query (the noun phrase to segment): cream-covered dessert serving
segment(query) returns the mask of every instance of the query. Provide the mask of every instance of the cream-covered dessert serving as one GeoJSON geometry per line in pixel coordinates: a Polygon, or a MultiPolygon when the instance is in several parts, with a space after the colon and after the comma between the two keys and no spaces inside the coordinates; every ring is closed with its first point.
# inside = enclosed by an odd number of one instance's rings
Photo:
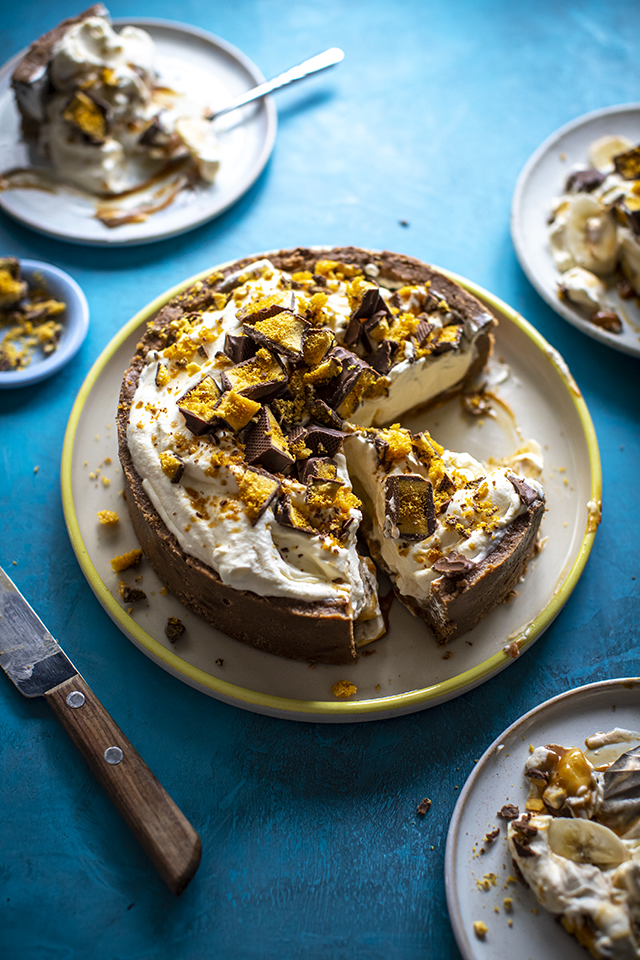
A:
{"type": "Polygon", "coordinates": [[[623,137],[610,135],[598,139],[589,146],[588,163],[576,165],[566,180],[564,193],[553,201],[549,229],[550,250],[560,275],[558,295],[574,305],[596,325],[614,333],[622,332],[622,324],[612,292],[616,287],[619,296],[626,298],[640,295],[640,147],[623,137]]]}
{"type": "Polygon", "coordinates": [[[231,635],[285,656],[347,663],[361,646],[386,632],[378,603],[375,565],[362,549],[359,536],[364,530],[374,560],[393,579],[398,596],[429,625],[442,642],[468,630],[508,595],[524,572],[533,551],[545,502],[541,486],[514,468],[486,468],[466,454],[446,451],[427,434],[384,425],[419,405],[471,382],[487,363],[494,321],[479,301],[425,264],[400,255],[341,248],[321,252],[299,249],[239,262],[195,284],[163,309],[145,335],[123,384],[119,420],[120,454],[127,481],[129,509],[140,544],[159,575],[184,603],[231,635]]]}
{"type": "Polygon", "coordinates": [[[97,196],[117,195],[140,186],[169,165],[180,165],[195,178],[211,184],[219,168],[219,147],[207,116],[207,107],[163,86],[159,80],[155,44],[147,31],[130,25],[115,31],[104,6],[97,4],[36,40],[14,70],[12,84],[22,120],[23,135],[39,157],[48,160],[59,179],[97,196]]]}
{"type": "Polygon", "coordinates": [[[616,728],[612,731],[586,738],[586,750],[554,744],[537,747],[525,762],[525,775],[530,784],[525,813],[510,823],[508,829],[509,849],[521,876],[544,908],[560,918],[563,926],[596,958],[627,960],[640,957],[640,746],[629,748],[630,742],[640,742],[640,734],[616,728]]]}

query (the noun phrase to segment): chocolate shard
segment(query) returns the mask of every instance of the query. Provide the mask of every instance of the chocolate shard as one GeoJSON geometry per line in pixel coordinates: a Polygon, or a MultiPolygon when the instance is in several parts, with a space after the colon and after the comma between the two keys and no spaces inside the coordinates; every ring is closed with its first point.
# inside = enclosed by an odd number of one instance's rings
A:
{"type": "Polygon", "coordinates": [[[310,325],[306,320],[287,311],[282,311],[251,323],[247,322],[243,323],[244,333],[258,344],[263,345],[288,358],[294,360],[301,359],[305,337],[310,325]]]}
{"type": "Polygon", "coordinates": [[[304,339],[303,348],[303,356],[304,360],[310,367],[320,363],[335,345],[335,337],[332,331],[326,327],[322,327],[308,330],[304,339]]]}
{"type": "Polygon", "coordinates": [[[346,433],[342,431],[317,424],[312,423],[307,426],[305,439],[305,443],[312,451],[315,456],[328,457],[333,458],[340,449],[344,440],[346,433]]]}
{"type": "Polygon", "coordinates": [[[166,451],[159,455],[162,472],[166,475],[172,484],[177,484],[181,479],[185,470],[185,463],[183,459],[172,451],[166,451]]]}
{"type": "Polygon", "coordinates": [[[263,406],[256,421],[252,422],[247,429],[245,439],[245,461],[252,465],[260,465],[272,473],[283,473],[286,469],[294,464],[295,460],[290,452],[288,443],[277,421],[269,407],[263,406]]]}
{"type": "Polygon", "coordinates": [[[138,588],[132,587],[126,584],[123,584],[120,590],[123,600],[126,603],[138,602],[147,598],[146,592],[138,588]]]}
{"type": "Polygon", "coordinates": [[[475,569],[476,565],[475,563],[455,551],[451,551],[450,553],[436,561],[433,565],[433,570],[449,579],[462,579],[475,569]]]}
{"type": "Polygon", "coordinates": [[[210,430],[216,421],[215,407],[222,393],[218,384],[211,376],[207,375],[182,395],[177,402],[178,408],[184,417],[187,428],[196,436],[202,435],[210,430]]]}
{"type": "Polygon", "coordinates": [[[372,368],[382,375],[386,375],[394,364],[398,354],[399,346],[397,342],[390,340],[383,340],[380,344],[375,352],[365,358],[372,368]]]}
{"type": "Polygon", "coordinates": [[[432,485],[430,481],[421,476],[413,474],[394,474],[385,479],[385,518],[382,532],[386,538],[420,541],[432,535],[436,528],[436,524],[432,485]]]}
{"type": "Polygon", "coordinates": [[[254,400],[267,400],[279,395],[286,387],[289,378],[278,355],[263,347],[257,351],[255,356],[236,365],[224,371],[221,376],[221,381],[225,390],[233,390],[254,400]]]}
{"type": "Polygon", "coordinates": [[[317,391],[318,395],[343,418],[348,418],[379,379],[381,375],[365,361],[352,352],[341,347],[335,347],[331,354],[339,359],[342,365],[342,372],[327,384],[320,387],[317,391]]]}
{"type": "Polygon", "coordinates": [[[376,326],[384,316],[391,317],[390,311],[380,293],[378,285],[372,281],[364,281],[361,285],[361,294],[360,301],[352,311],[344,336],[344,342],[354,347],[361,339],[363,332],[363,322],[378,314],[380,315],[376,321],[376,326]]]}
{"type": "Polygon", "coordinates": [[[214,415],[236,432],[241,431],[254,417],[261,409],[260,403],[231,390],[223,393],[214,408],[214,415]]]}
{"type": "Polygon", "coordinates": [[[506,804],[497,812],[496,816],[500,819],[507,821],[516,820],[520,815],[518,806],[513,804],[506,804]]]}
{"type": "Polygon", "coordinates": [[[305,533],[315,533],[314,529],[310,524],[305,516],[292,502],[289,494],[286,494],[279,498],[275,507],[274,512],[277,522],[284,526],[290,527],[297,531],[305,533]]]}
{"type": "Polygon", "coordinates": [[[423,318],[420,321],[414,333],[414,337],[418,346],[423,347],[428,339],[435,326],[433,323],[423,318]]]}
{"type": "Polygon", "coordinates": [[[312,457],[307,460],[299,462],[298,471],[299,478],[303,483],[307,483],[311,478],[336,479],[337,475],[337,465],[334,459],[327,457],[312,457]]]}
{"type": "Polygon", "coordinates": [[[511,483],[516,491],[523,505],[528,507],[537,500],[539,499],[538,493],[524,481],[514,475],[508,474],[507,478],[511,483]]]}
{"type": "Polygon", "coordinates": [[[617,172],[623,179],[632,180],[640,179],[640,144],[612,158],[614,165],[617,172]]]}
{"type": "Polygon", "coordinates": [[[280,479],[258,466],[247,466],[241,477],[236,476],[236,481],[238,485],[240,498],[245,505],[246,511],[250,521],[254,525],[280,493],[281,483],[280,479]]]}
{"type": "Polygon", "coordinates": [[[323,400],[318,397],[311,397],[308,402],[307,407],[310,414],[313,418],[323,425],[336,430],[342,430],[343,419],[323,400]]]}
{"type": "Polygon", "coordinates": [[[433,346],[433,354],[438,355],[455,350],[459,347],[464,329],[462,324],[455,323],[444,326],[433,346]]]}
{"type": "Polygon", "coordinates": [[[253,357],[257,350],[257,345],[253,339],[243,335],[233,335],[226,333],[223,351],[235,364],[241,363],[253,357]]]}
{"type": "Polygon", "coordinates": [[[603,183],[606,177],[604,173],[592,168],[588,169],[575,171],[568,176],[565,187],[566,192],[591,192],[603,183]]]}
{"type": "Polygon", "coordinates": [[[274,317],[283,312],[295,315],[295,293],[293,289],[269,295],[257,301],[253,301],[238,311],[237,316],[242,323],[251,325],[274,317]]]}
{"type": "Polygon", "coordinates": [[[591,323],[612,333],[618,334],[622,332],[623,326],[621,319],[615,311],[603,310],[596,311],[589,319],[591,323]]]}

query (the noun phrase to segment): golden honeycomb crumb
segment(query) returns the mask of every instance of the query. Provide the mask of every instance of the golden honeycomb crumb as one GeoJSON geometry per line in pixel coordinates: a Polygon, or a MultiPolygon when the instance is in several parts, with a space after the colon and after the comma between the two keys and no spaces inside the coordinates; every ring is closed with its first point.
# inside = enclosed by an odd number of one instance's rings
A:
{"type": "Polygon", "coordinates": [[[138,566],[142,558],[142,550],[138,548],[135,548],[125,554],[112,558],[110,562],[112,569],[116,572],[120,572],[127,569],[138,566]]]}
{"type": "Polygon", "coordinates": [[[102,510],[97,513],[98,518],[101,524],[107,526],[113,526],[119,522],[119,517],[117,512],[109,510],[102,510]]]}
{"type": "Polygon", "coordinates": [[[342,680],[335,683],[331,688],[332,694],[336,697],[345,699],[357,694],[357,687],[349,681],[345,680],[342,680]]]}

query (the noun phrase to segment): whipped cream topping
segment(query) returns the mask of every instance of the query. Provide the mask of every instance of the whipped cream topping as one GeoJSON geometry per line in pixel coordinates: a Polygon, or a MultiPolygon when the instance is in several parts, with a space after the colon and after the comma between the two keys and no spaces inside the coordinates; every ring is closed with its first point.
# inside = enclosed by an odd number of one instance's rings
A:
{"type": "MultiPolygon", "coordinates": [[[[60,178],[93,194],[118,194],[134,188],[149,179],[171,160],[191,159],[197,175],[208,183],[213,181],[219,168],[220,154],[218,142],[206,117],[207,107],[158,85],[155,44],[147,31],[126,25],[117,33],[105,17],[92,16],[70,27],[57,44],[49,64],[50,89],[43,94],[35,118],[40,121],[39,146],[60,178]]],[[[33,113],[34,99],[23,87],[16,93],[28,110],[33,113]]]]}
{"type": "MultiPolygon", "coordinates": [[[[183,550],[214,569],[226,585],[263,595],[315,600],[333,600],[347,605],[355,618],[372,615],[372,592],[376,589],[356,550],[356,536],[362,512],[352,505],[345,535],[338,538],[322,533],[311,534],[280,524],[269,506],[256,521],[243,502],[238,485],[246,468],[237,436],[231,430],[217,429],[214,442],[208,437],[191,435],[177,401],[206,375],[217,378],[229,367],[230,360],[223,352],[226,336],[242,335],[242,309],[287,291],[290,300],[293,279],[264,259],[227,278],[220,288],[228,292],[214,294],[214,304],[188,324],[176,342],[163,350],[149,352],[132,402],[127,437],[133,463],[156,510],[183,550]],[[172,482],[162,463],[165,454],[178,455],[185,466],[179,482],[172,482]],[[168,373],[159,382],[159,363],[168,373]]],[[[405,360],[388,372],[388,396],[393,410],[408,409],[442,389],[439,369],[451,370],[448,352],[413,364],[423,372],[419,392],[405,376],[405,360]]],[[[323,289],[322,326],[333,330],[340,342],[352,311],[347,280],[334,277],[329,269],[323,289]]],[[[304,494],[305,486],[290,477],[282,477],[282,488],[294,502],[304,494]]],[[[494,490],[494,500],[505,498],[503,516],[518,509],[506,486],[494,490]]],[[[352,490],[344,456],[336,454],[338,476],[347,492],[352,490]]],[[[368,422],[382,406],[372,412],[365,402],[353,412],[353,420],[368,422]]],[[[457,381],[474,358],[469,343],[462,346],[464,363],[457,366],[457,381]]],[[[468,554],[477,556],[485,547],[478,535],[467,544],[468,554]]],[[[472,461],[456,461],[459,467],[475,474],[482,469],[472,461]]],[[[315,282],[311,279],[295,281],[300,289],[315,282]]],[[[381,286],[380,293],[387,300],[392,293],[381,286]]],[[[298,297],[312,296],[311,290],[297,292],[298,297]]],[[[443,374],[445,383],[452,374],[443,374]]],[[[357,454],[348,453],[351,462],[357,454]]]]}
{"type": "MultiPolygon", "coordinates": [[[[400,594],[412,597],[419,603],[424,602],[430,591],[431,583],[443,576],[433,569],[433,562],[453,551],[474,563],[479,563],[497,548],[510,524],[527,510],[508,477],[515,472],[507,467],[487,468],[468,454],[442,450],[442,463],[457,487],[446,508],[437,518],[435,531],[427,538],[414,543],[385,535],[385,480],[393,474],[413,474],[429,479],[429,469],[412,453],[390,465],[380,462],[375,438],[360,431],[345,440],[345,451],[351,476],[363,492],[370,510],[373,523],[372,535],[376,542],[384,565],[395,577],[400,594]],[[474,485],[475,497],[470,494],[469,485],[474,485]]],[[[543,498],[542,486],[537,480],[530,478],[525,478],[528,486],[543,498]]]]}
{"type": "Polygon", "coordinates": [[[561,277],[559,287],[561,294],[592,318],[598,311],[616,311],[610,291],[615,284],[615,271],[619,266],[636,294],[640,289],[640,238],[635,224],[640,208],[639,179],[626,179],[617,172],[612,159],[632,148],[631,142],[622,137],[606,136],[591,143],[588,157],[590,165],[576,165],[568,179],[564,194],[553,200],[548,236],[550,252],[561,277]]]}

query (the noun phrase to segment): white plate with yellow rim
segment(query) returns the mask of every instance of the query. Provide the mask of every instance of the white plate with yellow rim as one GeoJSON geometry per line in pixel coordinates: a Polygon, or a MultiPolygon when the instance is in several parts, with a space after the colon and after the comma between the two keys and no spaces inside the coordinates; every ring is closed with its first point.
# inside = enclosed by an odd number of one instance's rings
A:
{"type": "MultiPolygon", "coordinates": [[[[448,910],[457,943],[464,960],[518,960],[531,957],[543,957],[547,960],[583,960],[588,954],[558,923],[552,915],[539,906],[533,893],[515,878],[507,843],[505,823],[495,816],[505,803],[515,804],[523,813],[529,787],[524,778],[524,765],[532,747],[553,743],[585,749],[585,739],[594,733],[620,727],[634,731],[638,729],[638,702],[640,694],[640,678],[621,678],[595,683],[570,690],[534,708],[511,725],[488,749],[475,766],[460,795],[450,823],[445,860],[445,877],[448,910]],[[475,934],[473,923],[482,922],[488,928],[483,940],[475,934]],[[500,835],[492,842],[485,842],[486,833],[500,828],[500,835]],[[505,909],[505,899],[512,901],[505,909]]],[[[637,744],[630,742],[627,750],[637,744]]]]}
{"type": "MultiPolygon", "coordinates": [[[[273,98],[267,97],[216,121],[221,153],[220,168],[214,182],[181,191],[169,205],[152,214],[146,221],[109,227],[96,218],[97,200],[71,188],[61,187],[52,192],[39,189],[5,189],[0,191],[0,208],[21,223],[47,235],[73,242],[101,246],[136,245],[172,237],[194,228],[220,215],[237,201],[254,183],[267,163],[275,143],[277,116],[273,98]]],[[[198,101],[205,99],[212,109],[220,108],[265,79],[256,65],[238,49],[224,40],[196,27],[166,20],[146,18],[114,19],[115,30],[127,25],[142,28],[150,34],[156,46],[158,75],[161,83],[198,101]]],[[[0,173],[17,168],[29,168],[31,158],[20,132],[20,120],[10,83],[11,74],[26,51],[22,51],[0,70],[0,173]]]]}
{"type": "Polygon", "coordinates": [[[557,269],[550,250],[548,238],[548,220],[554,199],[563,193],[567,176],[577,164],[587,165],[589,145],[595,140],[606,135],[623,135],[635,143],[640,142],[640,104],[633,103],[600,109],[577,118],[559,129],[543,142],[526,163],[516,183],[511,207],[511,232],[514,245],[521,267],[536,290],[559,315],[592,338],[625,353],[640,357],[640,309],[633,300],[622,300],[611,290],[612,303],[623,321],[623,331],[617,335],[592,324],[577,307],[558,297],[558,285],[561,275],[557,269]]]}
{"type": "Polygon", "coordinates": [[[115,336],[91,369],[74,404],[65,436],[62,461],[62,495],[67,528],[79,563],[99,601],[123,632],[151,659],[185,682],[215,698],[255,712],[294,719],[333,722],[361,721],[412,713],[456,697],[494,676],[526,651],[555,618],[574,588],[588,558],[600,517],[601,475],[597,441],[586,405],[562,358],[520,315],[486,291],[453,274],[447,274],[486,303],[499,319],[490,374],[500,385],[495,417],[472,418],[465,414],[457,397],[410,422],[411,429],[428,428],[439,442],[482,459],[510,455],[528,438],[535,438],[544,450],[545,466],[543,477],[548,509],[541,529],[546,541],[540,554],[532,561],[518,595],[495,610],[471,632],[442,649],[424,625],[395,600],[391,607],[389,635],[369,647],[353,666],[314,666],[273,656],[233,640],[200,620],[166,592],[145,560],[136,574],[120,576],[145,591],[148,600],[125,607],[119,592],[120,577],[111,569],[110,559],[138,546],[122,500],[115,423],[120,384],[145,326],[163,304],[216,267],[194,276],[158,297],[136,315],[115,336]],[[179,617],[187,628],[178,643],[172,646],[163,633],[168,617],[179,617]],[[358,691],[346,701],[332,695],[333,684],[347,679],[358,691]],[[116,510],[121,521],[112,528],[98,523],[98,510],[116,510]]]}

